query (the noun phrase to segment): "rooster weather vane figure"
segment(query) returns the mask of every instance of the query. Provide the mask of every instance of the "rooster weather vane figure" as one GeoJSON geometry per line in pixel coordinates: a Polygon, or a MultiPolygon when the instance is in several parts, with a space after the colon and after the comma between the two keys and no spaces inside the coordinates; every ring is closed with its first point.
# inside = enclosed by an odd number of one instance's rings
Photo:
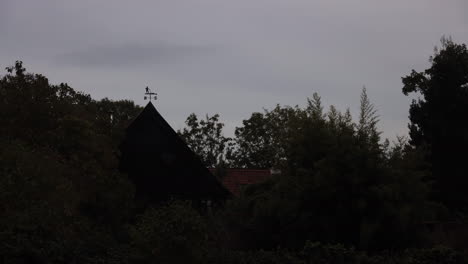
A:
{"type": "Polygon", "coordinates": [[[149,99],[150,102],[152,99],[156,100],[157,98],[157,93],[151,92],[151,91],[148,87],[148,85],[145,89],[146,93],[145,91],[144,101],[145,100],[149,99]]]}

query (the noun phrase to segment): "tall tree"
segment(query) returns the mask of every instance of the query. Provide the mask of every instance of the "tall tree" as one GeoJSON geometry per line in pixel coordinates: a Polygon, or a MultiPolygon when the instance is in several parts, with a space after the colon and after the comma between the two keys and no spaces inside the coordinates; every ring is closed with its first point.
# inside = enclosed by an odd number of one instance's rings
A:
{"type": "Polygon", "coordinates": [[[368,97],[366,87],[363,87],[360,98],[360,105],[359,120],[357,124],[357,134],[359,141],[361,145],[365,145],[367,150],[372,152],[372,156],[379,159],[379,153],[382,153],[380,147],[380,136],[381,132],[378,131],[377,125],[379,121],[379,118],[377,114],[377,110],[375,108],[368,97]]]}
{"type": "Polygon", "coordinates": [[[317,94],[319,93],[314,93],[312,97],[312,99],[308,98],[307,99],[307,107],[306,109],[308,113],[312,118],[317,119],[322,119],[324,118],[323,111],[323,107],[321,101],[321,97],[317,94]]]}
{"type": "Polygon", "coordinates": [[[434,55],[430,57],[431,67],[421,72],[412,70],[411,74],[402,78],[403,84],[403,93],[406,95],[414,93],[420,96],[417,100],[413,100],[410,107],[409,115],[410,142],[415,147],[428,149],[428,158],[432,164],[432,173],[435,181],[433,197],[449,207],[456,210],[468,211],[468,177],[466,163],[467,158],[465,154],[468,147],[468,53],[467,45],[454,43],[450,38],[442,38],[440,49],[436,48],[434,55]]]}

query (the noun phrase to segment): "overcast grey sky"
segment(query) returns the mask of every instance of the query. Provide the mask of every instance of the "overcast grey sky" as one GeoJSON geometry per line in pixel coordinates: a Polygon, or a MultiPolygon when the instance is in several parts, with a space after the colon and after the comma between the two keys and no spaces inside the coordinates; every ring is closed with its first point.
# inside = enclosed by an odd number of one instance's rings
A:
{"type": "Polygon", "coordinates": [[[468,43],[468,0],[271,0],[154,0],[150,1],[122,0],[80,0],[75,1],[55,0],[0,0],[0,60],[2,68],[13,64],[15,60],[22,60],[29,71],[44,74],[54,83],[67,82],[75,89],[91,94],[93,98],[130,99],[141,105],[145,104],[143,97],[144,87],[149,86],[160,95],[155,107],[175,129],[183,127],[183,121],[192,111],[199,115],[219,113],[227,127],[226,134],[231,135],[234,127],[253,112],[272,107],[278,103],[288,105],[305,105],[306,98],[318,92],[326,106],[332,104],[342,110],[349,106],[355,115],[359,104],[359,95],[363,85],[367,87],[369,96],[378,109],[381,120],[380,127],[385,137],[406,134],[407,119],[410,100],[401,93],[401,77],[409,73],[412,68],[421,71],[428,67],[428,58],[443,35],[452,36],[454,41],[468,43]]]}

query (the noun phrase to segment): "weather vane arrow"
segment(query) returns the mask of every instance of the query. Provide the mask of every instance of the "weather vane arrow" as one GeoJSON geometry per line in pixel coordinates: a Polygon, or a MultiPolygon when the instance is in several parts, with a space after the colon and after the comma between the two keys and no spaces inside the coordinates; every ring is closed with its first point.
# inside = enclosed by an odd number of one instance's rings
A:
{"type": "Polygon", "coordinates": [[[145,89],[145,93],[144,100],[145,100],[149,99],[150,103],[152,99],[157,100],[157,93],[151,92],[151,91],[148,86],[145,89]]]}

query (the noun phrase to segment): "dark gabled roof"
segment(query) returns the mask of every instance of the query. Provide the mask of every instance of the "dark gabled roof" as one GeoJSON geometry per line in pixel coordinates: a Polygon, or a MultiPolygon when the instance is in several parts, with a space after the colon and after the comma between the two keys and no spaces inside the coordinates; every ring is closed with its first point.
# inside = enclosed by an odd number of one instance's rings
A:
{"type": "Polygon", "coordinates": [[[224,199],[231,195],[228,191],[202,163],[198,157],[185,143],[159,113],[150,101],[140,114],[129,126],[126,131],[126,136],[120,147],[122,154],[121,169],[133,179],[137,186],[137,192],[145,192],[151,196],[157,197],[159,193],[161,197],[171,196],[180,197],[186,199],[224,199]]]}

